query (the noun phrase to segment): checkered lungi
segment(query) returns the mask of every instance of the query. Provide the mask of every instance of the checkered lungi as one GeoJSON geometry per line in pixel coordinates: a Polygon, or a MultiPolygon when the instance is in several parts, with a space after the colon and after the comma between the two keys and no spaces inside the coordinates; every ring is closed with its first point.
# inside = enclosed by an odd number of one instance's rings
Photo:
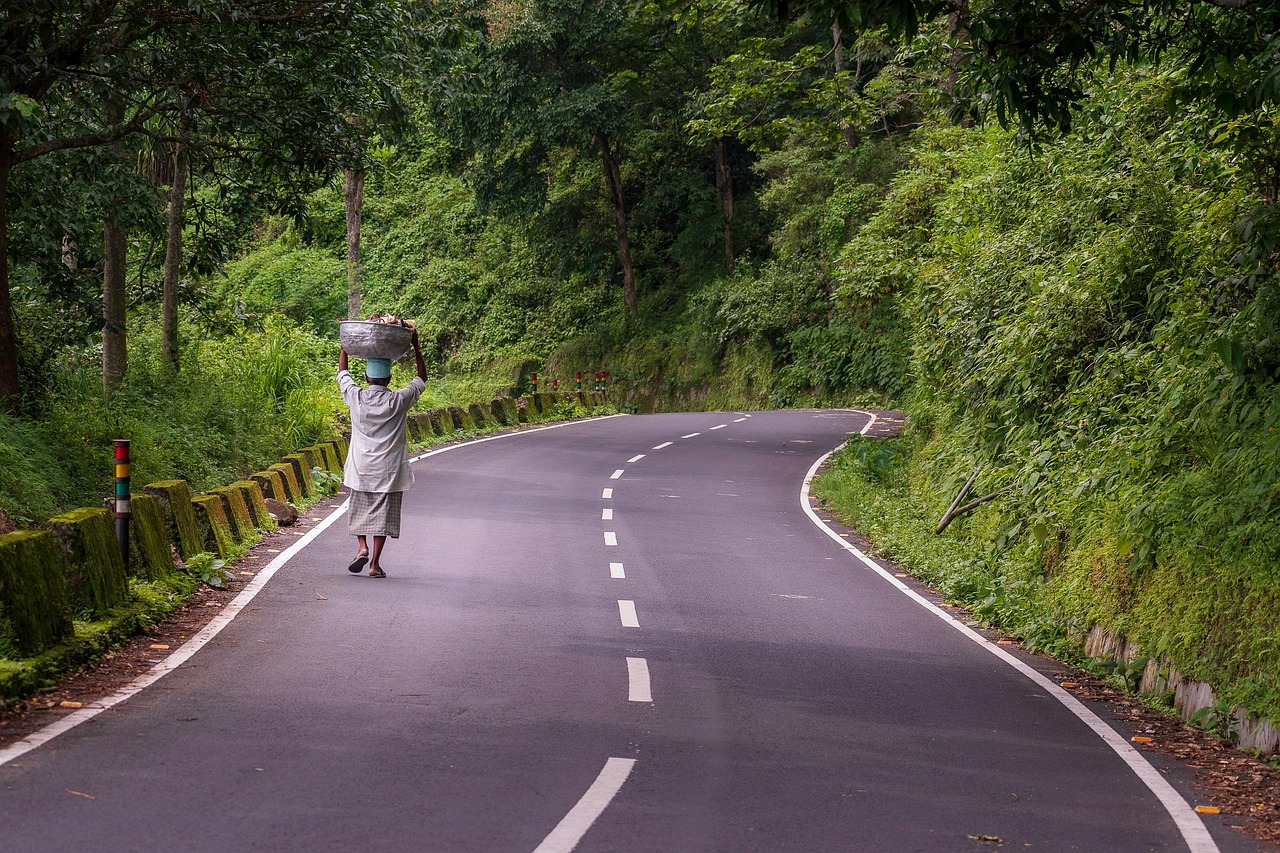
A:
{"type": "Polygon", "coordinates": [[[357,535],[385,536],[398,539],[400,530],[402,499],[403,492],[380,493],[351,490],[348,510],[350,534],[357,535]]]}

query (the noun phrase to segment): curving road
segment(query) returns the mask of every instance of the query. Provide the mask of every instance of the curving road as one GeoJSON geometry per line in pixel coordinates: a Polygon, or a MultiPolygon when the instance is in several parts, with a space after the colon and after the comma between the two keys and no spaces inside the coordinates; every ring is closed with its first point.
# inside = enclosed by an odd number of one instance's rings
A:
{"type": "MultiPolygon", "coordinates": [[[[838,543],[805,512],[800,493],[814,461],[869,422],[866,413],[791,411],[744,414],[697,413],[599,419],[453,447],[414,462],[419,482],[405,500],[405,536],[387,546],[384,581],[345,572],[353,546],[342,517],[300,546],[230,624],[189,660],[136,696],[0,766],[0,850],[186,850],[671,851],[942,851],[1003,848],[1047,851],[1254,850],[1252,843],[1214,823],[1212,837],[1181,797],[1153,790],[1125,761],[1127,734],[1113,735],[1114,748],[1031,674],[1053,666],[982,643],[915,600],[838,543]]],[[[1157,772],[1138,757],[1157,789],[1184,771],[1157,772]]]]}

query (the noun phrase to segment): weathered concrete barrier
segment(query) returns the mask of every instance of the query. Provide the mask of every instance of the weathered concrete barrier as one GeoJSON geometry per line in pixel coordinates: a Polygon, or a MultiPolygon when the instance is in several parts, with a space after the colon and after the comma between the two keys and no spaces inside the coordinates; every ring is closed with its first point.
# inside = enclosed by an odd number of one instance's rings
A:
{"type": "Polygon", "coordinates": [[[152,581],[159,580],[173,572],[175,566],[172,555],[172,542],[161,503],[153,494],[139,493],[131,497],[132,519],[130,526],[130,559],[129,572],[136,577],[152,581]]]}
{"type": "Polygon", "coordinates": [[[239,551],[226,514],[222,497],[215,494],[195,495],[191,500],[199,527],[202,544],[201,550],[217,553],[224,560],[232,560],[239,551]]]}
{"type": "Polygon", "coordinates": [[[282,502],[289,502],[289,497],[284,485],[284,478],[279,470],[270,470],[252,473],[248,479],[257,483],[264,497],[282,502]]]}
{"type": "Polygon", "coordinates": [[[143,493],[154,496],[160,503],[166,518],[171,540],[175,543],[182,558],[188,558],[204,550],[203,543],[195,513],[191,503],[192,496],[189,485],[182,479],[156,482],[143,486],[143,493]]]}
{"type": "Polygon", "coordinates": [[[458,430],[473,431],[477,428],[474,419],[467,410],[459,406],[450,406],[448,410],[458,430]]]}
{"type": "Polygon", "coordinates": [[[276,498],[295,503],[300,501],[303,496],[302,489],[297,477],[296,468],[290,464],[282,462],[268,467],[268,471],[279,473],[285,493],[285,498],[276,498]]]}
{"type": "Polygon", "coordinates": [[[314,484],[311,473],[311,466],[305,454],[300,452],[285,456],[283,461],[293,467],[296,481],[300,491],[300,498],[310,495],[314,490],[314,484]]]}
{"type": "Polygon", "coordinates": [[[265,504],[265,496],[259,484],[249,479],[233,482],[229,488],[238,489],[241,493],[249,513],[251,523],[259,531],[264,532],[274,530],[276,526],[265,504]]]}
{"type": "Polygon", "coordinates": [[[258,537],[244,495],[239,489],[232,486],[225,486],[208,490],[208,494],[216,496],[222,501],[222,508],[230,530],[237,543],[248,544],[255,542],[258,537]]]}
{"type": "Polygon", "coordinates": [[[472,403],[467,406],[466,410],[471,417],[476,429],[482,430],[498,425],[487,405],[479,403],[472,403]]]}
{"type": "Polygon", "coordinates": [[[72,613],[88,613],[100,619],[128,601],[128,583],[115,532],[113,516],[105,509],[81,508],[56,516],[50,520],[49,529],[61,552],[66,570],[66,587],[72,613]]]}
{"type": "Polygon", "coordinates": [[[457,429],[451,412],[445,408],[433,408],[426,413],[432,424],[433,430],[437,436],[446,437],[453,434],[457,429]]]}
{"type": "Polygon", "coordinates": [[[0,536],[0,596],[19,653],[29,656],[38,654],[56,645],[73,632],[73,626],[62,557],[52,535],[46,531],[18,531],[0,536]]]}
{"type": "MultiPolygon", "coordinates": [[[[1175,712],[1188,722],[1205,709],[1211,709],[1219,703],[1210,684],[1185,678],[1167,657],[1158,659],[1153,657],[1146,662],[1138,688],[1139,693],[1164,699],[1171,695],[1175,712]]],[[[1242,749],[1255,750],[1265,755],[1280,753],[1280,731],[1267,720],[1238,707],[1232,707],[1229,712],[1231,731],[1238,737],[1237,744],[1242,749]]],[[[1101,626],[1095,626],[1085,640],[1084,647],[1085,654],[1092,658],[1130,665],[1142,656],[1137,644],[1119,635],[1104,631],[1101,626]]]]}

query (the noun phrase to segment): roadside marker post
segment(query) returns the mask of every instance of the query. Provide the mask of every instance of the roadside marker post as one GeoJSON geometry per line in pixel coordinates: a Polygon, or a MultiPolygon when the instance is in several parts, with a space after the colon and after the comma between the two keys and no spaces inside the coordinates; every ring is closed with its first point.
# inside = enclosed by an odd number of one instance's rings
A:
{"type": "Polygon", "coordinates": [[[125,439],[113,440],[115,463],[115,526],[119,549],[125,568],[129,567],[129,527],[131,516],[130,482],[131,476],[130,441],[125,439]]]}
{"type": "Polygon", "coordinates": [[[538,374],[534,371],[531,375],[531,391],[534,395],[538,393],[538,374]]]}
{"type": "Polygon", "coordinates": [[[582,389],[582,374],[579,370],[575,375],[576,389],[575,389],[577,393],[581,393],[582,389]]]}

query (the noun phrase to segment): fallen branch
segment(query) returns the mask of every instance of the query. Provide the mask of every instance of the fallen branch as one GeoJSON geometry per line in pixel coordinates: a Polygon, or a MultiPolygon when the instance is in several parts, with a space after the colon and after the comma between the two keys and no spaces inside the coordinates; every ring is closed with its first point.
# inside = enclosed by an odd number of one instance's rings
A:
{"type": "Polygon", "coordinates": [[[948,509],[940,521],[935,533],[940,534],[946,527],[954,516],[960,503],[970,490],[972,486],[982,469],[980,465],[969,477],[951,503],[948,509]]]}
{"type": "Polygon", "coordinates": [[[952,503],[951,507],[940,521],[934,534],[941,534],[950,524],[956,518],[998,497],[1011,489],[1012,485],[1003,487],[989,494],[983,496],[961,506],[956,507],[969,490],[981,469],[977,469],[973,474],[952,503]]]}

